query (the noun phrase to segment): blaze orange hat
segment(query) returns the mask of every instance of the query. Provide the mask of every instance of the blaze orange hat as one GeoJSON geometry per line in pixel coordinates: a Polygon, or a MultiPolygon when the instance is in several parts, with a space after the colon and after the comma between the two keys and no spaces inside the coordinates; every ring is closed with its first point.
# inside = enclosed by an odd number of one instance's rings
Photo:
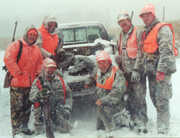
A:
{"type": "Polygon", "coordinates": [[[145,5],[143,9],[141,11],[139,15],[140,17],[144,14],[148,13],[152,13],[155,17],[155,8],[153,4],[149,4],[145,5]]]}
{"type": "Polygon", "coordinates": [[[112,61],[109,54],[105,51],[100,51],[96,56],[96,60],[97,62],[102,61],[110,61],[108,62],[112,63],[112,61]]]}

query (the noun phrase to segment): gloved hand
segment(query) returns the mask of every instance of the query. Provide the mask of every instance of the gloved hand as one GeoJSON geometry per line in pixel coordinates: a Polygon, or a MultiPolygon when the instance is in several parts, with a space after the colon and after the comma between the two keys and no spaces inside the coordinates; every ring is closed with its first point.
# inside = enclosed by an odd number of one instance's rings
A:
{"type": "Polygon", "coordinates": [[[69,120],[71,115],[71,108],[67,107],[64,107],[64,115],[65,119],[69,120]]]}
{"type": "Polygon", "coordinates": [[[136,82],[140,81],[140,75],[137,71],[133,71],[131,75],[131,80],[132,82],[136,82]]]}
{"type": "Polygon", "coordinates": [[[115,59],[116,62],[119,66],[121,64],[121,60],[120,56],[116,56],[115,59]]]}
{"type": "Polygon", "coordinates": [[[157,71],[156,76],[156,77],[157,82],[164,80],[165,76],[165,74],[166,73],[162,72],[157,71]]]}
{"type": "Polygon", "coordinates": [[[49,90],[47,88],[43,88],[42,90],[38,92],[38,97],[40,100],[45,99],[47,99],[49,96],[49,90]]]}
{"type": "Polygon", "coordinates": [[[127,102],[127,101],[129,97],[128,93],[125,93],[123,96],[123,101],[126,102],[127,102]]]}

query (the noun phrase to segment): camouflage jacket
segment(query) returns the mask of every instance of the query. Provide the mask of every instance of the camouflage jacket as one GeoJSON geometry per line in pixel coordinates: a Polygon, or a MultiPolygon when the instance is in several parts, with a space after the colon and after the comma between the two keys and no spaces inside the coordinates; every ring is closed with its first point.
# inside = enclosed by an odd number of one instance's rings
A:
{"type": "MultiPolygon", "coordinates": [[[[140,68],[141,62],[137,62],[137,58],[133,59],[128,56],[126,48],[127,46],[127,42],[129,38],[133,31],[134,27],[133,25],[132,25],[129,31],[129,32],[126,33],[122,32],[120,33],[121,37],[121,43],[122,47],[121,45],[122,54],[119,55],[119,50],[118,52],[119,48],[118,49],[119,45],[118,46],[116,51],[117,51],[116,55],[120,56],[121,61],[120,65],[121,63],[120,67],[122,68],[123,72],[127,73],[131,73],[134,70],[140,72],[140,68]]],[[[137,51],[139,56],[141,55],[141,51],[139,45],[138,47],[138,51],[137,51]]],[[[136,35],[137,37],[137,41],[139,40],[138,38],[139,34],[138,30],[137,30],[136,35]]],[[[136,42],[138,43],[140,42],[138,42],[136,42]]]]}
{"type": "MultiPolygon", "coordinates": [[[[172,32],[168,26],[164,26],[162,27],[161,27],[158,33],[157,40],[158,46],[158,50],[154,54],[150,54],[152,55],[143,52],[143,54],[142,56],[138,56],[138,61],[142,61],[144,66],[145,73],[151,72],[155,74],[156,74],[157,71],[163,72],[166,74],[170,74],[175,72],[176,70],[176,66],[175,57],[173,53],[172,41],[173,37],[172,32]],[[143,58],[143,62],[142,60],[143,58]]],[[[145,31],[146,37],[148,34],[157,23],[159,23],[160,22],[156,19],[155,19],[150,26],[145,27],[143,32],[145,31]]],[[[141,33],[141,36],[138,38],[142,38],[142,36],[143,33],[141,33]]],[[[141,43],[141,47],[143,47],[143,43],[141,43]]]]}
{"type": "MultiPolygon", "coordinates": [[[[114,81],[112,86],[112,90],[107,90],[97,87],[96,92],[98,100],[99,98],[102,102],[102,104],[113,104],[118,105],[116,104],[121,104],[123,103],[122,99],[126,90],[126,86],[125,82],[126,82],[122,71],[118,69],[115,75],[114,81]]],[[[112,70],[112,65],[105,74],[104,74],[100,72],[97,73],[98,77],[96,81],[99,83],[104,84],[107,78],[111,76],[112,70]]]]}
{"type": "MultiPolygon", "coordinates": [[[[33,83],[30,93],[30,98],[29,96],[30,101],[35,102],[40,102],[41,98],[40,100],[38,94],[40,91],[38,87],[37,87],[36,83],[41,75],[44,85],[48,86],[50,89],[50,97],[49,95],[50,100],[49,101],[53,103],[51,104],[59,103],[63,105],[64,105],[64,90],[60,79],[59,78],[58,73],[56,73],[56,75],[54,79],[50,81],[49,81],[45,79],[45,75],[43,73],[43,72],[39,75],[38,79],[37,77],[33,83]]],[[[66,91],[66,93],[65,106],[69,107],[71,110],[72,106],[72,94],[71,90],[68,86],[68,84],[67,86],[65,81],[66,91]]]]}

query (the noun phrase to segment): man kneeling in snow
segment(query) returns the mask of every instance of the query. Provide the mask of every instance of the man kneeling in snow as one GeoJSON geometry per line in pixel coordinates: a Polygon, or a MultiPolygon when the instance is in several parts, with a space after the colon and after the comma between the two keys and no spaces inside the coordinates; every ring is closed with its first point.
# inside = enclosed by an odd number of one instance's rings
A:
{"type": "Polygon", "coordinates": [[[36,134],[40,134],[44,132],[43,127],[45,119],[45,114],[47,114],[44,110],[45,103],[46,104],[50,104],[49,105],[50,109],[49,108],[50,114],[51,127],[52,129],[62,133],[66,133],[70,131],[72,127],[70,123],[70,118],[72,107],[72,94],[70,89],[65,83],[63,79],[57,72],[57,68],[56,64],[52,59],[48,58],[46,58],[43,62],[43,66],[41,74],[38,77],[33,83],[32,88],[30,94],[30,99],[34,104],[34,111],[35,121],[34,123],[36,134]],[[48,103],[47,103],[47,99],[48,99],[48,103]]]}
{"type": "Polygon", "coordinates": [[[119,127],[125,126],[129,127],[131,122],[129,113],[128,112],[125,108],[127,99],[124,99],[124,97],[126,89],[126,81],[124,77],[123,72],[117,67],[113,65],[112,66],[112,61],[109,55],[109,54],[104,51],[100,51],[96,56],[96,59],[99,71],[96,76],[96,82],[97,92],[96,90],[97,98],[96,102],[97,108],[97,130],[101,129],[105,129],[107,131],[111,131],[116,128],[119,127]]]}

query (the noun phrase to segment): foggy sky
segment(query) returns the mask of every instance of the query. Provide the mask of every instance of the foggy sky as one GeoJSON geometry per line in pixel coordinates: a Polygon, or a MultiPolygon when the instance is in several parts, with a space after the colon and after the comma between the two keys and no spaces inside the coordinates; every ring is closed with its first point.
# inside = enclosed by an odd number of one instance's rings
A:
{"type": "Polygon", "coordinates": [[[57,17],[59,23],[73,22],[84,21],[99,21],[108,27],[109,26],[117,26],[117,16],[120,11],[124,10],[130,13],[134,9],[134,15],[133,20],[134,24],[142,24],[141,20],[138,16],[141,10],[145,4],[149,3],[153,3],[156,8],[156,15],[161,21],[163,12],[163,6],[166,8],[165,17],[166,20],[175,20],[180,19],[180,0],[1,0],[0,7],[0,37],[12,36],[13,26],[14,28],[14,23],[17,19],[18,22],[17,35],[22,35],[24,28],[28,25],[33,24],[39,28],[43,20],[44,16],[51,15],[57,17]]]}

